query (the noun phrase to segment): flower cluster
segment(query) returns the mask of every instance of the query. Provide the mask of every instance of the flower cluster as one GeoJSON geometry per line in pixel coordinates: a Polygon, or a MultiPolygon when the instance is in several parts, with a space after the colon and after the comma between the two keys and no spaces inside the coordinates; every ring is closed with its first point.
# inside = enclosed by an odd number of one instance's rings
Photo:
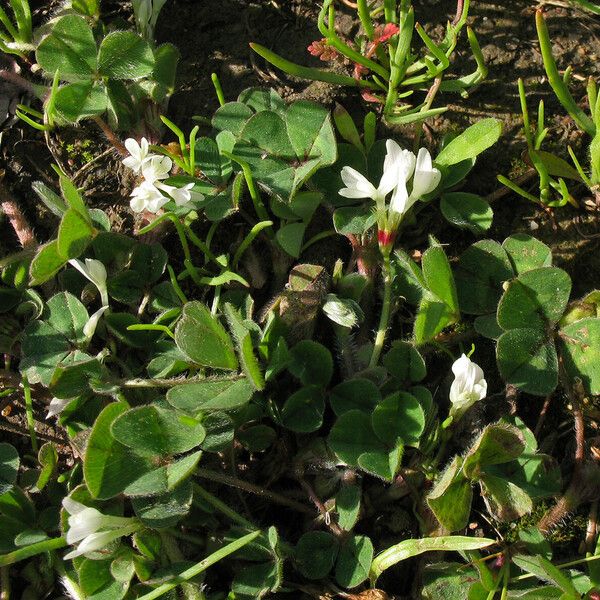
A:
{"type": "Polygon", "coordinates": [[[96,509],[80,503],[69,497],[65,497],[62,502],[63,506],[70,515],[68,519],[69,528],[66,535],[66,540],[69,545],[79,543],[77,548],[64,556],[65,559],[71,559],[93,551],[101,550],[120,537],[133,533],[140,528],[140,523],[135,518],[120,517],[103,514],[96,509]]]}
{"type": "Polygon", "coordinates": [[[397,230],[403,217],[416,201],[437,188],[441,178],[441,172],[433,166],[432,159],[427,149],[421,148],[416,157],[413,152],[401,148],[394,140],[387,140],[386,145],[387,152],[384,160],[383,173],[377,188],[360,173],[348,165],[342,168],[341,177],[345,186],[338,193],[346,198],[371,198],[376,204],[379,244],[382,252],[387,254],[391,251],[397,230]],[[386,206],[386,195],[392,193],[390,202],[386,206]]]}
{"type": "Polygon", "coordinates": [[[202,199],[202,195],[191,191],[195,184],[189,183],[181,187],[172,186],[163,182],[169,177],[173,165],[170,157],[149,153],[149,142],[143,137],[140,144],[134,138],[130,138],[125,141],[125,145],[130,155],[122,161],[124,165],[143,177],[143,182],[132,191],[130,205],[134,212],[141,212],[148,211],[155,214],[170,200],[174,200],[177,206],[183,206],[193,199],[202,199]]]}

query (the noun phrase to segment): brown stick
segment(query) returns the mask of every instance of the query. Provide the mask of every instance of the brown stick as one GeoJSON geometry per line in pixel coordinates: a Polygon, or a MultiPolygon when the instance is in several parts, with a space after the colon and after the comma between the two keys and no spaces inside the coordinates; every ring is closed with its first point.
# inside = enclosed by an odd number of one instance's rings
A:
{"type": "Polygon", "coordinates": [[[94,121],[102,131],[107,139],[121,155],[126,156],[130,155],[123,143],[119,139],[115,133],[103,119],[98,116],[93,117],[94,121]]]}

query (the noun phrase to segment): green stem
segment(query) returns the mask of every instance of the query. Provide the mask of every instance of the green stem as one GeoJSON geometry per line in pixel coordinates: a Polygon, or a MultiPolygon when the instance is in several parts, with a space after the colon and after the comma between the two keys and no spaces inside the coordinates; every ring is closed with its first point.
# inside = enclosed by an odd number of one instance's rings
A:
{"type": "Polygon", "coordinates": [[[544,65],[548,78],[548,80],[556,96],[560,102],[574,120],[580,129],[584,131],[589,135],[593,137],[595,134],[595,124],[583,111],[576,103],[559,73],[552,51],[551,43],[548,30],[544,19],[542,9],[536,10],[536,26],[544,65]]]}
{"type": "Polygon", "coordinates": [[[204,572],[211,566],[242,548],[253,541],[261,535],[262,531],[254,531],[225,546],[183,572],[173,581],[161,585],[149,593],[139,597],[138,600],[153,600],[163,595],[176,587],[182,583],[186,582],[204,572]]]}
{"type": "Polygon", "coordinates": [[[232,521],[237,524],[250,529],[255,529],[256,527],[253,523],[232,509],[225,503],[196,483],[193,483],[194,493],[194,497],[198,496],[204,500],[227,517],[232,521]]]}
{"type": "Polygon", "coordinates": [[[0,556],[0,567],[7,566],[28,558],[38,555],[42,553],[63,548],[68,545],[65,538],[61,537],[42,541],[16,550],[0,556]]]}
{"type": "Polygon", "coordinates": [[[196,476],[211,481],[240,489],[245,491],[265,498],[273,502],[292,509],[298,512],[314,516],[314,512],[307,506],[274,492],[235,477],[212,471],[211,470],[198,467],[195,472],[196,476]]]}
{"type": "Polygon", "coordinates": [[[220,106],[223,106],[226,102],[220,82],[220,81],[216,73],[212,73],[211,78],[220,106]]]}
{"type": "Polygon", "coordinates": [[[382,271],[384,283],[384,293],[383,302],[379,324],[375,339],[373,350],[369,366],[371,368],[375,367],[378,363],[380,355],[384,345],[390,318],[391,306],[392,277],[390,259],[389,254],[383,256],[383,260],[382,271]]]}
{"type": "Polygon", "coordinates": [[[35,422],[33,414],[33,407],[31,391],[28,380],[24,374],[22,380],[22,384],[24,392],[24,396],[26,411],[26,416],[31,439],[32,450],[36,453],[38,452],[38,446],[37,437],[35,429],[35,422]]]}

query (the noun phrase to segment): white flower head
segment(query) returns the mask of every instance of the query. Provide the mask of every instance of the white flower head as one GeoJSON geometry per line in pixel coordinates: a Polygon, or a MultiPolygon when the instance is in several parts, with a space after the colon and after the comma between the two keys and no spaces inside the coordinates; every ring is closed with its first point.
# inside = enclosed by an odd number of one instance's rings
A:
{"type": "Polygon", "coordinates": [[[468,357],[464,354],[452,364],[452,371],[455,377],[450,389],[449,397],[451,402],[450,415],[456,421],[476,402],[484,398],[487,394],[487,383],[482,369],[468,357]]]}
{"type": "Polygon", "coordinates": [[[172,160],[168,156],[152,155],[143,165],[141,170],[145,181],[148,183],[152,183],[168,178],[172,167],[172,160]]]}
{"type": "Polygon", "coordinates": [[[441,172],[433,166],[432,158],[428,150],[424,148],[420,148],[417,156],[411,195],[416,200],[436,189],[441,179],[441,172]]]}
{"type": "Polygon", "coordinates": [[[130,155],[121,162],[127,167],[131,169],[136,173],[140,173],[144,164],[149,160],[149,144],[146,138],[142,138],[139,144],[134,138],[129,138],[123,142],[130,155]]]}
{"type": "Polygon", "coordinates": [[[141,212],[148,211],[154,213],[158,212],[168,201],[168,200],[155,185],[153,182],[144,181],[132,191],[130,205],[134,212],[141,212]]]}
{"type": "Polygon", "coordinates": [[[107,272],[105,267],[101,261],[94,259],[86,258],[85,263],[77,259],[71,259],[68,262],[97,287],[101,297],[102,306],[108,306],[107,279],[107,272]]]}
{"type": "Polygon", "coordinates": [[[64,559],[69,559],[97,550],[103,549],[112,541],[124,535],[131,533],[137,529],[138,525],[135,519],[105,515],[96,509],[82,504],[69,497],[64,497],[62,503],[64,508],[70,515],[68,519],[69,528],[66,535],[66,542],[71,545],[80,542],[77,549],[65,555],[64,559]]]}
{"type": "Polygon", "coordinates": [[[389,193],[400,185],[406,186],[406,182],[411,176],[415,166],[415,157],[413,153],[401,148],[394,140],[387,140],[386,145],[387,152],[384,161],[382,177],[377,188],[363,175],[351,167],[346,166],[342,168],[341,177],[346,187],[339,191],[340,195],[350,198],[370,198],[380,204],[389,193]]]}
{"type": "Polygon", "coordinates": [[[157,188],[166,193],[174,200],[177,206],[183,206],[191,201],[193,199],[201,200],[205,197],[200,193],[192,191],[195,184],[192,182],[180,187],[173,186],[162,183],[155,184],[157,188]]]}

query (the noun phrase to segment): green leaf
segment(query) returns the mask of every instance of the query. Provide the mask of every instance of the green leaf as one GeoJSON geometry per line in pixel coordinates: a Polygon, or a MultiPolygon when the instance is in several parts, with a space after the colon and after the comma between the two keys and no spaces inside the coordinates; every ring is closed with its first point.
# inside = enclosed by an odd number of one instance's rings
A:
{"type": "Polygon", "coordinates": [[[330,533],[322,531],[312,531],[302,535],[295,549],[295,558],[298,569],[302,575],[308,579],[315,580],[322,579],[326,577],[334,566],[338,553],[338,543],[335,537],[330,533]]]}
{"type": "Polygon", "coordinates": [[[421,300],[414,324],[414,340],[416,345],[421,345],[431,340],[447,326],[454,322],[455,315],[446,304],[427,293],[421,300]]]}
{"type": "Polygon", "coordinates": [[[277,435],[274,429],[265,425],[256,425],[240,431],[236,433],[236,438],[249,452],[260,452],[265,450],[273,444],[277,438],[277,435]]]}
{"type": "Polygon", "coordinates": [[[275,561],[270,561],[266,563],[253,564],[238,570],[232,584],[232,590],[236,598],[247,599],[251,598],[258,600],[262,598],[274,589],[277,589],[281,584],[281,567],[275,561]]]}
{"type": "Polygon", "coordinates": [[[209,411],[227,411],[236,409],[246,405],[250,400],[254,392],[254,388],[247,379],[221,381],[217,380],[211,380],[195,383],[189,383],[176,386],[168,390],[166,398],[169,403],[176,408],[193,414],[209,411]]]}
{"type": "Polygon", "coordinates": [[[552,253],[550,248],[545,244],[527,234],[518,233],[507,238],[502,245],[509,257],[517,276],[533,269],[550,266],[552,265],[552,253]]]}
{"type": "Polygon", "coordinates": [[[336,232],[343,235],[362,235],[367,232],[370,227],[372,227],[376,219],[376,217],[370,206],[364,205],[359,206],[341,207],[335,210],[333,216],[333,221],[336,232]]]}
{"type": "Polygon", "coordinates": [[[351,466],[358,466],[358,458],[365,453],[378,453],[385,452],[385,447],[378,439],[373,430],[370,416],[359,410],[350,410],[340,416],[332,428],[328,437],[328,444],[339,459],[351,466]]]}
{"type": "Polygon", "coordinates": [[[258,112],[270,110],[280,114],[284,113],[286,107],[285,103],[279,94],[275,90],[271,88],[252,87],[244,90],[239,94],[237,101],[251,108],[254,112],[258,112]]]}
{"type": "Polygon", "coordinates": [[[419,440],[425,428],[425,413],[417,398],[405,392],[395,392],[378,404],[372,414],[372,426],[377,436],[385,443],[392,446],[399,443],[410,446],[418,446],[419,440]]]}
{"type": "Polygon", "coordinates": [[[411,343],[397,340],[392,343],[391,349],[385,355],[383,359],[383,363],[390,375],[402,382],[408,382],[415,383],[420,381],[425,378],[427,372],[424,360],[418,350],[411,343]]]}
{"type": "Polygon", "coordinates": [[[466,477],[472,479],[477,479],[481,471],[487,466],[509,462],[517,458],[523,453],[525,446],[523,437],[516,427],[506,424],[496,424],[486,426],[469,450],[462,463],[462,470],[466,477]]]}
{"type": "Polygon", "coordinates": [[[84,305],[74,296],[68,292],[60,292],[52,297],[47,303],[43,316],[44,320],[52,327],[70,341],[75,344],[83,344],[86,340],[83,330],[88,320],[88,312],[84,305]]]}
{"type": "Polygon", "coordinates": [[[503,292],[502,284],[514,276],[512,265],[504,248],[496,242],[491,240],[482,240],[472,245],[461,255],[455,273],[458,297],[461,311],[470,314],[480,315],[495,312],[500,298],[503,292]]]}
{"type": "Polygon", "coordinates": [[[565,271],[555,267],[545,267],[525,272],[509,283],[500,301],[497,312],[498,324],[505,330],[524,328],[532,328],[543,331],[547,328],[548,323],[553,324],[557,322],[565,311],[571,291],[571,279],[565,271]]]}
{"type": "Polygon", "coordinates": [[[66,263],[66,259],[58,252],[58,240],[52,240],[52,241],[40,246],[32,261],[29,269],[31,278],[30,285],[33,286],[39,285],[47,281],[55,275],[66,263]]]}
{"type": "Polygon", "coordinates": [[[327,294],[322,307],[323,312],[327,315],[330,320],[343,327],[350,328],[358,326],[364,319],[364,313],[357,302],[349,298],[341,298],[334,294],[327,294]]]}
{"type": "Polygon", "coordinates": [[[476,235],[482,235],[491,227],[493,219],[493,211],[488,202],[479,195],[462,192],[452,192],[441,195],[440,208],[445,219],[452,224],[459,228],[469,230],[476,235]]]}
{"type": "Polygon", "coordinates": [[[302,388],[290,396],[286,401],[281,411],[281,419],[283,426],[293,431],[300,433],[309,433],[315,431],[321,426],[323,419],[323,414],[325,406],[323,389],[319,386],[311,385],[302,388]]]}
{"type": "Polygon", "coordinates": [[[78,212],[70,207],[65,213],[60,223],[58,234],[58,242],[57,249],[58,253],[66,259],[76,258],[83,253],[91,241],[93,229],[85,218],[78,212]]]}
{"type": "MultiPolygon", "coordinates": [[[[41,467],[41,471],[35,484],[38,490],[42,490],[46,486],[53,476],[56,470],[58,463],[58,453],[55,445],[51,442],[46,442],[40,449],[38,453],[38,461],[41,467]]],[[[0,484],[0,493],[1,491],[1,482],[0,484]]],[[[1,477],[1,470],[0,472],[0,479],[1,477]]]]}
{"type": "Polygon", "coordinates": [[[91,225],[91,221],[88,210],[82,197],[77,188],[70,179],[62,175],[59,178],[61,192],[67,205],[63,214],[67,211],[67,207],[79,213],[81,217],[85,219],[87,223],[91,225]]]}
{"type": "Polygon", "coordinates": [[[373,451],[365,452],[358,457],[358,466],[365,471],[382,479],[388,482],[392,482],[399,471],[404,449],[403,445],[398,444],[390,449],[383,447],[373,451]]]}
{"type": "Polygon", "coordinates": [[[359,485],[343,485],[335,496],[335,505],[338,516],[338,523],[341,528],[346,531],[350,531],[354,526],[358,519],[360,511],[362,491],[359,485]]]}
{"type": "Polygon", "coordinates": [[[511,482],[495,476],[484,474],[480,479],[482,494],[491,515],[496,519],[502,522],[511,522],[531,512],[533,508],[533,503],[531,498],[523,489],[511,482]]]}
{"type": "Polygon", "coordinates": [[[572,382],[577,378],[581,379],[587,393],[594,395],[600,394],[600,318],[583,318],[561,329],[560,334],[561,354],[563,358],[566,370],[572,382]]]}
{"type": "Polygon", "coordinates": [[[330,403],[333,410],[338,417],[351,410],[358,409],[370,414],[375,407],[381,400],[381,394],[377,386],[370,380],[362,378],[358,378],[345,381],[339,384],[332,389],[330,395],[330,403]]]}
{"type": "Polygon", "coordinates": [[[265,380],[258,360],[254,351],[254,345],[251,331],[245,323],[239,311],[230,303],[226,302],[224,306],[224,311],[231,331],[234,337],[236,344],[238,357],[243,371],[256,390],[262,390],[265,386],[265,380]]]}
{"type": "Polygon", "coordinates": [[[0,445],[0,496],[10,491],[13,487],[17,480],[18,471],[20,463],[19,455],[16,449],[10,444],[2,442],[0,445]]]}
{"type": "MultiPolygon", "coordinates": [[[[184,456],[175,461],[152,470],[150,461],[145,462],[145,468],[142,473],[131,478],[132,480],[123,491],[127,496],[154,496],[163,494],[174,489],[193,473],[201,456],[202,452],[198,451],[184,456]]],[[[142,460],[138,456],[134,454],[137,460],[142,460]]]]}
{"type": "Polygon", "coordinates": [[[441,536],[419,539],[411,539],[405,540],[387,549],[378,555],[373,561],[369,575],[372,584],[374,584],[382,573],[399,562],[417,556],[426,552],[442,552],[476,550],[488,547],[496,542],[492,539],[461,536],[441,536]]]}
{"type": "Polygon", "coordinates": [[[168,260],[168,255],[165,249],[158,243],[152,244],[136,244],[131,255],[130,268],[141,276],[144,282],[145,286],[157,282],[161,277],[165,271],[168,260]]]}
{"type": "Polygon", "coordinates": [[[87,599],[94,600],[121,600],[125,595],[129,587],[129,581],[126,582],[116,581],[113,577],[110,570],[112,560],[92,560],[84,558],[78,571],[79,583],[81,590],[87,599]]]}
{"type": "Polygon", "coordinates": [[[445,303],[451,312],[458,318],[459,310],[456,288],[450,265],[442,246],[434,242],[429,249],[426,250],[422,257],[422,269],[425,282],[429,290],[438,298],[445,303]]]}
{"type": "Polygon", "coordinates": [[[501,375],[506,382],[516,386],[523,391],[534,395],[545,396],[549,394],[556,388],[558,381],[558,360],[554,343],[546,338],[545,333],[533,328],[508,330],[499,338],[496,351],[498,367],[501,375]]]}
{"type": "Polygon", "coordinates": [[[461,471],[462,459],[456,456],[438,480],[426,499],[428,505],[441,525],[449,531],[458,531],[467,525],[470,514],[473,494],[471,484],[464,476],[461,471]]]}
{"type": "Polygon", "coordinates": [[[36,51],[36,60],[48,76],[52,77],[58,71],[62,80],[73,82],[91,80],[96,70],[97,64],[97,50],[92,29],[84,18],[74,15],[66,15],[56,21],[51,31],[39,44],[36,51]]]}
{"type": "Polygon", "coordinates": [[[335,577],[338,584],[346,588],[354,588],[363,582],[368,578],[373,558],[373,546],[370,539],[365,536],[353,536],[347,538],[340,549],[335,571],[335,577]]]}
{"type": "Polygon", "coordinates": [[[206,431],[206,436],[201,445],[202,451],[215,452],[220,452],[230,448],[234,440],[235,434],[235,424],[232,418],[224,412],[213,412],[203,416],[202,423],[206,431]]]}
{"type": "Polygon", "coordinates": [[[276,240],[284,251],[291,256],[295,258],[299,257],[301,252],[306,225],[303,223],[292,223],[282,226],[276,233],[276,240]]]}
{"type": "Polygon", "coordinates": [[[146,526],[154,529],[161,528],[172,527],[190,512],[193,496],[193,487],[191,482],[187,482],[177,487],[171,492],[154,497],[146,498],[148,497],[133,498],[132,504],[136,514],[146,526]]]}
{"type": "Polygon", "coordinates": [[[332,376],[333,370],[333,362],[331,354],[327,348],[317,342],[309,340],[302,340],[292,347],[290,351],[292,360],[288,367],[289,372],[301,381],[303,385],[319,385],[324,386],[328,384],[332,376]]]}
{"type": "Polygon", "coordinates": [[[435,160],[437,166],[445,167],[454,165],[468,159],[474,158],[485,150],[492,146],[499,138],[502,131],[502,124],[498,119],[491,118],[481,120],[469,127],[445,146],[435,160]]]}
{"type": "Polygon", "coordinates": [[[98,70],[101,75],[115,79],[138,79],[149,75],[154,70],[154,57],[151,47],[145,40],[135,33],[127,31],[114,31],[106,36],[100,44],[98,56],[98,70]]]}
{"type": "Polygon", "coordinates": [[[206,306],[198,301],[188,303],[184,306],[182,316],[177,325],[175,332],[175,340],[179,348],[194,362],[203,366],[231,370],[238,369],[238,363],[231,338],[216,317],[212,315],[206,306]]]}
{"type": "Polygon", "coordinates": [[[111,425],[111,433],[117,441],[142,455],[149,455],[162,457],[186,452],[200,445],[205,437],[205,430],[201,423],[190,417],[180,414],[173,410],[163,409],[153,405],[147,405],[131,409],[118,416],[111,425]]]}
{"type": "Polygon", "coordinates": [[[518,555],[512,556],[512,561],[521,569],[536,576],[540,580],[551,583],[555,583],[561,590],[572,598],[578,598],[580,596],[570,579],[565,573],[553,565],[550,561],[539,555],[534,556],[518,555]]]}
{"type": "Polygon", "coordinates": [[[126,402],[118,402],[110,404],[104,408],[97,418],[90,434],[87,445],[83,463],[83,471],[86,485],[92,497],[99,499],[109,499],[123,492],[128,485],[147,470],[149,466],[113,438],[110,429],[112,422],[130,408],[126,402]]]}
{"type": "Polygon", "coordinates": [[[216,130],[223,131],[228,131],[237,136],[241,133],[247,120],[253,115],[252,109],[244,104],[239,102],[230,102],[220,107],[215,113],[212,119],[212,125],[216,130]]]}
{"type": "Polygon", "coordinates": [[[79,351],[73,351],[57,364],[50,381],[49,386],[52,393],[56,398],[68,399],[83,394],[90,389],[90,380],[99,378],[101,374],[102,368],[97,358],[88,355],[79,351]]]}
{"type": "Polygon", "coordinates": [[[46,322],[40,321],[34,321],[27,326],[24,331],[24,336],[21,347],[22,356],[19,369],[28,376],[30,383],[41,383],[47,386],[50,382],[57,365],[67,356],[71,349],[69,341],[46,322]]]}
{"type": "Polygon", "coordinates": [[[82,119],[92,117],[103,113],[107,110],[108,104],[108,99],[105,87],[101,84],[95,84],[90,81],[67,84],[60,87],[56,93],[55,98],[55,107],[57,112],[67,121],[75,123],[82,119]]]}

